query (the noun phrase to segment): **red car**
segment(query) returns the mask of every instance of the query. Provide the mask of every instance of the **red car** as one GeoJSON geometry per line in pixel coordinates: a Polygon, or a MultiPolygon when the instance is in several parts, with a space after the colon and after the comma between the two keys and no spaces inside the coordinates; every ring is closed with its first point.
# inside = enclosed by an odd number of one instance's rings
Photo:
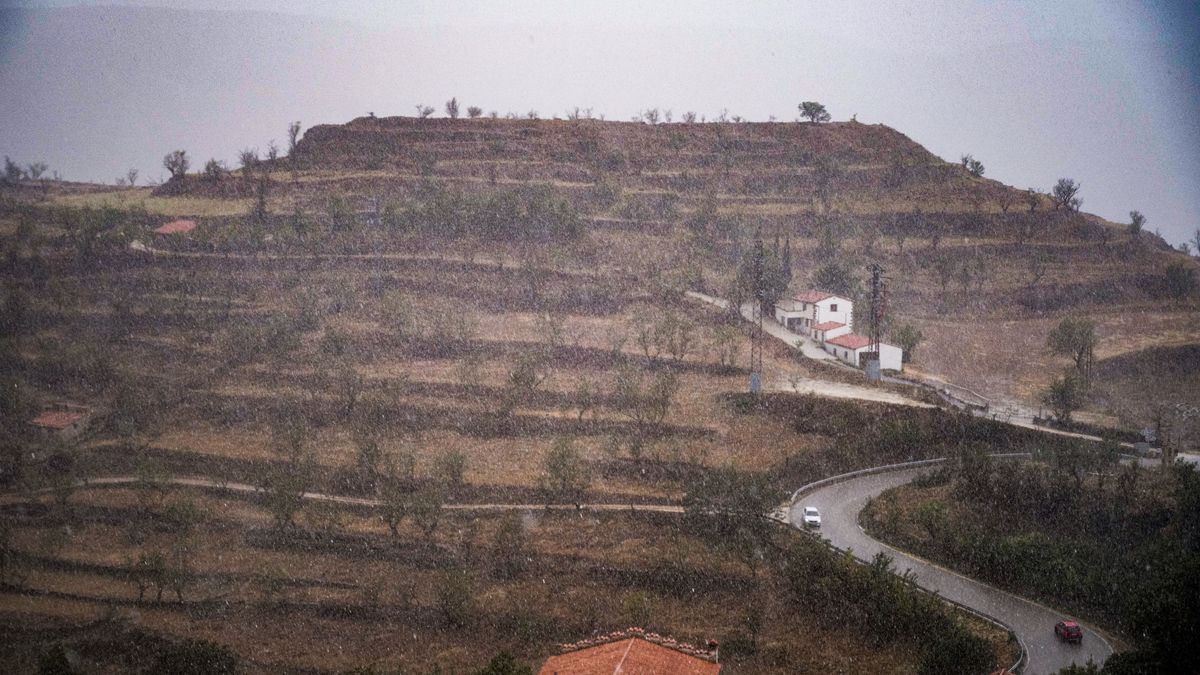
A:
{"type": "Polygon", "coordinates": [[[1069,642],[1081,643],[1083,636],[1082,630],[1076,622],[1072,621],[1060,621],[1055,626],[1054,630],[1057,637],[1062,641],[1069,642]]]}

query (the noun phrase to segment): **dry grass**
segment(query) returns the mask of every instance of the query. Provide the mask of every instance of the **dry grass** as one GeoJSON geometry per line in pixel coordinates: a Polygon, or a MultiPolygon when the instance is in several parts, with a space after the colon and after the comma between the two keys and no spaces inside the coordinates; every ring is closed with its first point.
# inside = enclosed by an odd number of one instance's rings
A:
{"type": "Polygon", "coordinates": [[[215,217],[222,216],[239,216],[248,213],[252,204],[252,199],[227,199],[196,197],[155,197],[150,195],[154,188],[114,188],[110,191],[104,191],[59,195],[54,198],[55,203],[62,206],[99,208],[106,206],[124,209],[134,207],[143,208],[151,214],[173,216],[215,217]]]}

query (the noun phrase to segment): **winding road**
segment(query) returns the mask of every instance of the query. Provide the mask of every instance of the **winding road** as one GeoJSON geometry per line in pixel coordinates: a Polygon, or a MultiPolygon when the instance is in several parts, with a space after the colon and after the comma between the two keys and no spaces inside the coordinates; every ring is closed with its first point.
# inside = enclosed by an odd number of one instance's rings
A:
{"type": "Polygon", "coordinates": [[[1101,665],[1113,651],[1110,644],[1092,629],[1081,623],[1085,634],[1081,645],[1060,642],[1053,634],[1054,623],[1069,617],[1048,607],[974,580],[886,545],[867,536],[858,523],[858,516],[869,499],[891,488],[910,482],[930,468],[920,467],[860,476],[820,487],[801,495],[791,506],[791,522],[800,524],[803,506],[816,506],[822,514],[820,533],[834,546],[851,551],[857,558],[865,561],[882,551],[893,557],[897,572],[912,570],[917,583],[925,589],[939,593],[942,597],[996,618],[1010,628],[1026,648],[1027,658],[1023,673],[1035,675],[1045,675],[1075,663],[1083,665],[1090,659],[1101,665]]]}

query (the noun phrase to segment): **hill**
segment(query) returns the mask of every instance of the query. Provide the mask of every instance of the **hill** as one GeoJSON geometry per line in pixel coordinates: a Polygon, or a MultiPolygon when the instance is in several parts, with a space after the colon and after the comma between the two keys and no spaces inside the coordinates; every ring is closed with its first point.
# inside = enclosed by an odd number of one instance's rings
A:
{"type": "MultiPolygon", "coordinates": [[[[1049,196],[970,174],[961,164],[943,161],[894,128],[856,123],[647,123],[579,120],[360,117],[341,125],[317,125],[305,131],[292,156],[261,163],[252,178],[244,169],[208,178],[196,174],[164,184],[151,193],[126,191],[62,197],[62,204],[97,204],[112,199],[175,215],[208,216],[214,233],[239,231],[258,191],[264,193],[266,229],[276,231],[274,247],[284,246],[298,216],[335,230],[334,219],[346,217],[374,235],[338,239],[339,250],[399,248],[511,249],[511,234],[476,232],[461,222],[480,222],[497,207],[487,198],[531,191],[567,202],[586,228],[590,263],[681,286],[726,291],[737,261],[756,231],[769,243],[788,239],[793,256],[793,290],[817,284],[816,274],[831,261],[846,271],[843,292],[861,296],[868,263],[881,263],[888,275],[890,324],[913,323],[925,334],[912,367],[1011,403],[1034,406],[1036,394],[1065,363],[1043,353],[1047,331],[1063,315],[1087,315],[1098,324],[1100,358],[1200,340],[1195,327],[1196,293],[1173,294],[1166,275],[1171,264],[1194,270],[1198,266],[1149,231],[1132,238],[1127,226],[1055,206],[1049,196]]],[[[1128,413],[1106,404],[1099,413],[1128,413]]]]}

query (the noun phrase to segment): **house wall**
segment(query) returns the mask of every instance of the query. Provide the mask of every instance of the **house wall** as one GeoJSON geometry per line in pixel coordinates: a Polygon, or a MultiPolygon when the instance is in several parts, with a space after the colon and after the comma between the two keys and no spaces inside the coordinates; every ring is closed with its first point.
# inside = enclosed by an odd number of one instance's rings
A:
{"type": "Polygon", "coordinates": [[[823,342],[852,332],[850,326],[842,326],[844,327],[830,329],[825,331],[813,331],[816,333],[815,338],[823,342]]]}
{"type": "Polygon", "coordinates": [[[845,298],[830,297],[816,303],[817,309],[816,323],[821,323],[829,321],[835,321],[844,324],[852,329],[853,311],[853,302],[845,298]]]}

